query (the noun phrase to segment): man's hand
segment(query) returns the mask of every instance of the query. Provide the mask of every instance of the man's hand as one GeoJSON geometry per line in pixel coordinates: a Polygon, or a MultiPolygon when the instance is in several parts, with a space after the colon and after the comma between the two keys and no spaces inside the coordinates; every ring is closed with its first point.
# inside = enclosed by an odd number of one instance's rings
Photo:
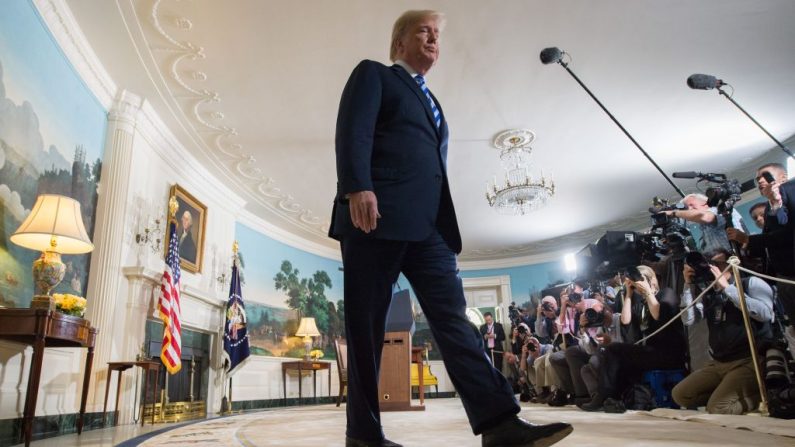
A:
{"type": "Polygon", "coordinates": [[[365,233],[369,233],[377,228],[377,219],[381,217],[378,211],[377,199],[373,191],[360,191],[349,194],[349,207],[351,215],[351,219],[354,227],[360,229],[365,233]]]}
{"type": "Polygon", "coordinates": [[[761,192],[763,196],[767,198],[770,205],[772,209],[779,209],[782,205],[782,200],[780,192],[780,184],[776,182],[769,183],[762,187],[761,192]]]}
{"type": "Polygon", "coordinates": [[[735,228],[726,228],[727,235],[729,240],[735,241],[745,246],[749,241],[749,236],[745,233],[735,228]]]}
{"type": "Polygon", "coordinates": [[[710,269],[714,276],[718,280],[714,287],[715,291],[723,291],[729,286],[728,281],[719,268],[713,265],[710,265],[710,269]]]}
{"type": "Polygon", "coordinates": [[[601,345],[607,345],[611,343],[612,341],[610,335],[606,334],[600,334],[595,336],[596,341],[601,345]]]}
{"type": "Polygon", "coordinates": [[[683,272],[684,282],[685,280],[685,285],[688,285],[692,283],[695,275],[695,271],[690,265],[686,264],[684,264],[683,272]]]}

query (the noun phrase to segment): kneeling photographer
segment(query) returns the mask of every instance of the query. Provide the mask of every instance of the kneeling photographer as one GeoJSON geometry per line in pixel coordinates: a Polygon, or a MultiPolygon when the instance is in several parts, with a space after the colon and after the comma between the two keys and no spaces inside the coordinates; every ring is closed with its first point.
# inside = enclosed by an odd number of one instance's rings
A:
{"type": "MultiPolygon", "coordinates": [[[[693,372],[674,388],[672,394],[674,401],[684,408],[693,408],[706,405],[707,411],[712,414],[742,414],[756,409],[761,401],[737,290],[731,271],[722,272],[727,266],[730,253],[726,250],[718,250],[702,255],[696,252],[688,254],[684,269],[685,287],[680,305],[685,308],[692,303],[694,294],[699,294],[714,281],[718,279],[712,290],[706,293],[703,300],[682,315],[682,322],[688,326],[705,319],[709,333],[709,349],[712,359],[703,367],[693,372]]],[[[764,343],[772,337],[771,322],[773,314],[773,291],[766,282],[755,276],[743,281],[746,304],[757,344],[764,343]]]]}
{"type": "Polygon", "coordinates": [[[626,290],[621,316],[622,334],[636,334],[640,337],[648,337],[658,330],[661,331],[639,344],[619,343],[613,342],[600,349],[598,392],[589,402],[577,406],[586,411],[602,411],[606,398],[618,398],[625,389],[638,382],[644,371],[659,369],[682,369],[685,362],[686,345],[682,323],[678,319],[661,330],[662,326],[676,316],[679,306],[679,297],[669,288],[661,289],[656,274],[651,268],[642,265],[631,269],[625,282],[626,290]]]}

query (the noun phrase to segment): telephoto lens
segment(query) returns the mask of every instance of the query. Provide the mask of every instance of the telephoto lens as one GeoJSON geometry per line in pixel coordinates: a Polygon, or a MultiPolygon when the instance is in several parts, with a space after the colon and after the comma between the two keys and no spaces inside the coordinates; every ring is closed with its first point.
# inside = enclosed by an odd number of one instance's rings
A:
{"type": "Polygon", "coordinates": [[[765,382],[768,387],[773,388],[778,388],[786,385],[788,382],[786,363],[786,355],[782,349],[774,346],[767,349],[765,361],[765,382]]]}

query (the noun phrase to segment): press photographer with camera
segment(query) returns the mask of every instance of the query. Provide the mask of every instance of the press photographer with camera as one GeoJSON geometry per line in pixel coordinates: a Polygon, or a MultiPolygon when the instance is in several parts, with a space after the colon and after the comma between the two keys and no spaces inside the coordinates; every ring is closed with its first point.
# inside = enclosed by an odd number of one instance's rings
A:
{"type": "MultiPolygon", "coordinates": [[[[761,234],[752,235],[732,229],[727,230],[728,237],[744,245],[752,256],[761,257],[766,260],[765,273],[786,279],[795,280],[795,181],[788,181],[788,175],[784,165],[777,163],[770,163],[762,166],[757,170],[756,182],[760,194],[767,199],[763,230],[761,234]]],[[[785,283],[777,283],[778,297],[788,317],[790,326],[788,332],[795,337],[795,331],[791,325],[795,325],[795,286],[785,283]]]]}
{"type": "MultiPolygon", "coordinates": [[[[662,211],[667,215],[697,224],[701,234],[699,245],[699,251],[712,251],[721,248],[731,251],[732,247],[726,233],[727,221],[723,214],[718,211],[718,206],[708,206],[709,198],[702,194],[688,194],[680,201],[687,209],[679,209],[662,211]]],[[[732,220],[731,227],[746,231],[745,225],[739,212],[732,208],[731,212],[732,220]]]]}
{"type": "MultiPolygon", "coordinates": [[[[686,345],[682,323],[678,319],[640,344],[631,344],[633,339],[625,339],[625,343],[611,343],[600,349],[599,382],[598,391],[591,401],[578,406],[584,411],[601,411],[606,398],[618,398],[624,389],[638,382],[643,371],[659,369],[682,369],[685,361],[686,345]]],[[[621,316],[622,332],[626,326],[637,329],[621,333],[635,333],[644,338],[654,333],[677,314],[679,309],[679,297],[669,288],[661,289],[655,273],[651,268],[642,265],[629,271],[625,282],[626,292],[621,316]]]]}
{"type": "MultiPolygon", "coordinates": [[[[719,279],[711,291],[707,292],[702,300],[682,315],[682,321],[687,327],[701,320],[706,320],[709,334],[709,349],[712,360],[703,367],[693,372],[674,388],[672,394],[674,401],[684,408],[693,408],[706,405],[707,411],[712,414],[743,414],[759,407],[760,396],[743,317],[740,307],[739,293],[730,270],[723,272],[728,265],[727,261],[731,254],[725,249],[703,254],[691,253],[684,268],[685,289],[682,295],[681,306],[686,307],[692,303],[694,294],[699,294],[715,280],[719,279]]],[[[746,303],[757,345],[764,344],[772,339],[773,291],[766,282],[756,277],[751,277],[743,281],[746,303]]]]}
{"type": "Polygon", "coordinates": [[[577,305],[581,310],[577,311],[578,329],[577,344],[568,347],[564,350],[553,353],[550,357],[550,363],[561,382],[561,389],[568,394],[575,403],[584,403],[592,398],[581,375],[582,367],[589,362],[591,355],[595,354],[599,345],[596,338],[606,334],[605,326],[609,328],[613,327],[613,312],[605,308],[604,304],[594,299],[585,299],[577,305]]]}
{"type": "Polygon", "coordinates": [[[535,325],[535,335],[544,343],[551,343],[557,334],[557,328],[555,321],[557,317],[558,305],[556,299],[551,296],[545,296],[539,304],[536,311],[537,315],[535,325]]]}

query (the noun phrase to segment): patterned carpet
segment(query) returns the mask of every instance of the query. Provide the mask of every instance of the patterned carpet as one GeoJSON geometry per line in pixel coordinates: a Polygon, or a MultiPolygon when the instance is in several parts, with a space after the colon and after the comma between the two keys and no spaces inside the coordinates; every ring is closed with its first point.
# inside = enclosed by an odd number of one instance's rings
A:
{"type": "MultiPolygon", "coordinates": [[[[546,423],[564,419],[575,426],[574,433],[557,445],[564,446],[741,446],[756,445],[792,447],[795,443],[795,421],[786,421],[750,416],[720,418],[691,412],[665,411],[660,414],[637,412],[629,412],[621,415],[583,412],[573,407],[555,408],[537,405],[523,406],[521,416],[537,423],[546,423]],[[699,422],[675,420],[676,414],[694,419],[699,422]],[[787,433],[791,436],[772,435],[768,432],[787,433]],[[729,428],[720,425],[738,426],[746,429],[729,428]]],[[[344,446],[345,406],[323,405],[271,410],[214,419],[178,427],[146,439],[139,438],[128,441],[123,445],[158,446],[252,446],[294,446],[299,447],[344,446]]],[[[433,399],[427,401],[426,412],[391,412],[382,414],[382,421],[388,438],[407,446],[431,446],[436,447],[457,446],[480,446],[480,438],[472,435],[459,399],[433,399]]]]}

